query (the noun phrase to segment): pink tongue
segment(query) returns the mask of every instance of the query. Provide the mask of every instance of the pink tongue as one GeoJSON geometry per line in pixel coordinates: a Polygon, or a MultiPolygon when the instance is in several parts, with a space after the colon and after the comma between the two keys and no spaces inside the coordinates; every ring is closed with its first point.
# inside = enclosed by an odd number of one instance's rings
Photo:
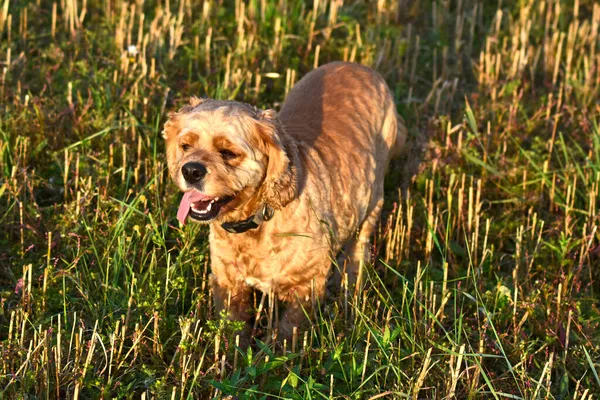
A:
{"type": "Polygon", "coordinates": [[[177,214],[177,219],[185,226],[186,219],[190,211],[191,204],[198,201],[207,200],[211,199],[211,198],[200,193],[194,190],[192,190],[185,193],[181,201],[177,214]]]}

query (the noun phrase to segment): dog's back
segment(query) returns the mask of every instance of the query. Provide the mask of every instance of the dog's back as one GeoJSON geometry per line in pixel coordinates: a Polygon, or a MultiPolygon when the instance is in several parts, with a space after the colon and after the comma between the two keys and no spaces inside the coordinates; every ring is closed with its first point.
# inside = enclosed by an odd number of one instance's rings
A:
{"type": "Polygon", "coordinates": [[[390,156],[383,160],[386,165],[390,158],[399,154],[405,143],[407,134],[406,129],[397,114],[393,98],[384,80],[380,74],[369,68],[358,64],[346,62],[334,62],[325,65],[311,72],[296,84],[288,96],[279,114],[280,119],[285,128],[286,132],[305,144],[319,148],[323,155],[339,155],[341,150],[353,153],[360,151],[359,146],[368,151],[376,150],[378,136],[382,138],[387,149],[381,149],[390,156]]]}

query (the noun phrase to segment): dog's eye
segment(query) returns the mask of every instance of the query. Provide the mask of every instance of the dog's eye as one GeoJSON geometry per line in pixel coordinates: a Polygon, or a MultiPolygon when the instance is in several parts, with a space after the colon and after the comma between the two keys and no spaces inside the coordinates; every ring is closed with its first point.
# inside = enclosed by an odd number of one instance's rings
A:
{"type": "Polygon", "coordinates": [[[231,160],[238,157],[239,156],[235,153],[229,150],[225,149],[219,151],[223,160],[231,160]]]}
{"type": "Polygon", "coordinates": [[[184,152],[190,150],[192,146],[188,144],[183,144],[182,143],[181,148],[184,152]]]}

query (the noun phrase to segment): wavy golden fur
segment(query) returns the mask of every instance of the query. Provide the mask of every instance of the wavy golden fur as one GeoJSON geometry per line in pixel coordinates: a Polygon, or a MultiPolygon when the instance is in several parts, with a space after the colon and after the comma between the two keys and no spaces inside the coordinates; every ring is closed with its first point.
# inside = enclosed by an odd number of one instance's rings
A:
{"type": "Polygon", "coordinates": [[[289,305],[279,323],[279,333],[288,338],[293,328],[304,320],[305,311],[310,315],[311,287],[318,298],[324,298],[327,281],[332,271],[332,260],[341,251],[346,257],[346,271],[351,282],[356,280],[362,260],[369,256],[369,241],[382,208],[384,175],[391,159],[405,147],[407,131],[397,113],[392,96],[383,78],[371,69],[357,64],[336,62],[325,65],[307,74],[290,92],[279,114],[272,110],[262,111],[243,103],[193,98],[188,106],[171,115],[165,126],[169,172],[181,191],[196,190],[208,199],[230,199],[210,222],[211,277],[217,310],[228,309],[232,318],[246,321],[250,319],[250,290],[272,291],[289,305]],[[273,218],[244,233],[229,233],[220,225],[225,222],[240,221],[258,213],[265,204],[275,210],[273,218]],[[207,170],[200,181],[191,183],[182,175],[182,167],[191,162],[201,164],[207,170]]]}

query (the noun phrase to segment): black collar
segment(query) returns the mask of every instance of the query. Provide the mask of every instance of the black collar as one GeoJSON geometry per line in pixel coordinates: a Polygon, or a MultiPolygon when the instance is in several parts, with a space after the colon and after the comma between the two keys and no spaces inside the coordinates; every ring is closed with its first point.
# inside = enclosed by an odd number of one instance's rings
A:
{"type": "Polygon", "coordinates": [[[265,204],[260,212],[244,220],[232,222],[228,222],[221,224],[221,227],[230,233],[243,233],[251,229],[255,229],[259,227],[263,221],[267,221],[271,219],[274,214],[274,210],[269,205],[265,204]]]}

